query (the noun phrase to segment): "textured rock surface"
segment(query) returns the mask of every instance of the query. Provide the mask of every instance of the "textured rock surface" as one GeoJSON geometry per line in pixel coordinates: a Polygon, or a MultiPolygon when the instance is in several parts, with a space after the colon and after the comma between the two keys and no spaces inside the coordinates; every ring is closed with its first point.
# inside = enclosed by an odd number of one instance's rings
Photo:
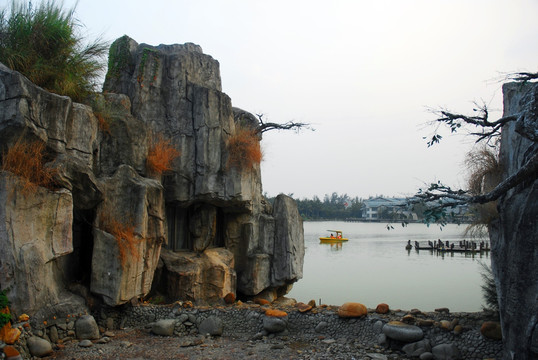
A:
{"type": "Polygon", "coordinates": [[[51,344],[46,340],[35,336],[28,338],[27,343],[30,353],[32,356],[41,357],[47,356],[53,352],[51,344]]]}
{"type": "Polygon", "coordinates": [[[12,303],[12,309],[15,313],[22,311],[34,313],[39,309],[52,303],[56,303],[62,295],[62,287],[57,282],[58,272],[54,265],[54,260],[73,251],[71,239],[73,208],[71,193],[67,190],[55,191],[39,188],[30,196],[23,195],[18,189],[21,181],[17,177],[5,172],[0,172],[0,241],[0,283],[3,288],[11,288],[9,295],[12,303]]]}
{"type": "Polygon", "coordinates": [[[222,320],[218,317],[214,316],[210,316],[202,321],[198,327],[198,332],[203,335],[210,334],[208,335],[215,336],[221,336],[223,332],[223,325],[222,320]]]}
{"type": "Polygon", "coordinates": [[[302,274],[304,255],[305,250],[303,238],[304,238],[302,219],[299,213],[296,205],[293,199],[287,196],[280,194],[275,200],[273,211],[273,215],[275,219],[275,242],[272,267],[272,275],[271,277],[273,286],[282,286],[302,278],[302,274]]]}
{"type": "Polygon", "coordinates": [[[8,294],[15,310],[28,312],[36,322],[77,308],[78,301],[67,289],[79,295],[90,305],[96,296],[112,307],[148,295],[151,289],[162,291],[171,300],[186,300],[221,303],[227,294],[256,295],[265,291],[275,298],[288,292],[291,284],[301,278],[304,252],[302,222],[292,198],[280,196],[273,207],[263,198],[259,163],[244,167],[230,165],[229,140],[242,128],[257,129],[258,121],[251,113],[232,107],[230,98],[222,92],[219,63],[194,44],[149,46],[123,36],[111,45],[108,74],[104,86],[105,93],[93,95],[92,107],[72,102],[69,98],[52,94],[32,84],[24,77],[0,64],[0,150],[4,151],[22,137],[46,144],[48,166],[57,169],[56,182],[59,191],[39,189],[36,196],[24,200],[16,191],[10,196],[15,186],[7,175],[0,176],[0,245],[9,250],[0,254],[0,285],[13,288],[8,294]],[[153,145],[161,136],[179,153],[165,174],[149,173],[147,161],[153,145]],[[162,244],[166,244],[167,250],[159,263],[162,244]]]}
{"type": "Polygon", "coordinates": [[[124,303],[135,297],[143,296],[150,291],[154,273],[159,259],[161,246],[165,238],[164,224],[165,220],[164,209],[164,201],[162,187],[157,181],[140,177],[129,165],[121,165],[113,177],[104,179],[105,201],[98,206],[97,213],[92,262],[91,291],[102,296],[106,304],[113,306],[124,303]],[[111,232],[111,222],[117,222],[121,225],[131,229],[134,234],[134,243],[130,248],[128,244],[120,243],[111,232]],[[123,256],[129,258],[123,261],[120,251],[125,252],[123,256]]]}
{"type": "MultiPolygon", "coordinates": [[[[531,348],[531,340],[538,330],[538,302],[535,297],[538,292],[538,237],[538,180],[523,183],[510,191],[498,201],[499,219],[493,223],[490,229],[492,248],[492,268],[496,278],[503,339],[505,346],[505,358],[531,359],[538,356],[531,348]]],[[[501,141],[500,162],[505,170],[505,177],[513,174],[537,151],[538,95],[538,84],[534,83],[504,84],[504,115],[518,115],[518,120],[503,126],[501,141]],[[520,135],[524,134],[534,140],[534,142],[520,135]]]]}
{"type": "Polygon", "coordinates": [[[152,326],[152,333],[163,336],[169,336],[173,335],[176,321],[175,319],[165,319],[155,322],[152,326]]]}
{"type": "Polygon", "coordinates": [[[424,336],[423,330],[419,327],[413,325],[409,325],[402,322],[396,321],[391,321],[383,326],[382,330],[385,335],[390,338],[396,340],[404,342],[415,342],[421,340],[424,336]]]}
{"type": "Polygon", "coordinates": [[[213,248],[207,250],[200,254],[189,252],[173,252],[163,248],[161,257],[164,264],[161,277],[161,287],[166,294],[172,299],[198,300],[201,301],[213,302],[221,300],[229,293],[235,291],[236,275],[235,275],[233,254],[223,248],[213,248]]]}
{"type": "Polygon", "coordinates": [[[353,302],[343,303],[339,308],[338,311],[338,316],[342,317],[343,318],[348,318],[361,317],[367,315],[368,311],[368,310],[364,304],[353,302]]]}
{"type": "Polygon", "coordinates": [[[99,329],[96,322],[94,317],[90,315],[86,315],[81,317],[76,321],[75,326],[76,335],[78,339],[83,340],[87,339],[91,340],[95,340],[99,338],[100,332],[99,334],[99,329]]]}

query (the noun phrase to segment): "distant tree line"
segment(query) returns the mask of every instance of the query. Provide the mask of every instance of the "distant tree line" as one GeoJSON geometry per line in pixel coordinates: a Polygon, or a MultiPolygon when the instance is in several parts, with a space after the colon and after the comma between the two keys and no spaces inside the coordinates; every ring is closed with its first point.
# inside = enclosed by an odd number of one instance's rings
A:
{"type": "MultiPolygon", "coordinates": [[[[362,207],[364,206],[363,199],[358,197],[351,197],[346,194],[340,195],[334,191],[331,195],[325,194],[323,201],[316,195],[310,199],[306,198],[295,198],[293,194],[287,194],[296,201],[298,208],[300,214],[304,220],[348,220],[359,219],[362,217],[361,212],[362,207]]],[[[272,203],[275,197],[268,197],[266,194],[266,198],[272,203]]]]}
{"type": "MultiPolygon", "coordinates": [[[[352,197],[346,194],[341,195],[335,192],[330,195],[325,194],[322,201],[316,194],[311,198],[295,198],[293,193],[287,194],[296,201],[300,215],[305,220],[345,220],[350,221],[363,219],[366,221],[370,220],[363,217],[363,212],[367,207],[367,201],[371,199],[364,199],[357,197],[352,197]]],[[[413,204],[408,204],[401,208],[397,207],[392,207],[380,206],[376,209],[377,213],[376,221],[386,221],[391,222],[406,221],[423,221],[428,210],[428,206],[423,203],[417,203],[413,204]]],[[[464,212],[458,213],[453,213],[450,218],[446,217],[445,222],[463,223],[473,221],[477,215],[472,212],[464,212]]],[[[275,198],[264,194],[267,200],[272,203],[275,198]]]]}

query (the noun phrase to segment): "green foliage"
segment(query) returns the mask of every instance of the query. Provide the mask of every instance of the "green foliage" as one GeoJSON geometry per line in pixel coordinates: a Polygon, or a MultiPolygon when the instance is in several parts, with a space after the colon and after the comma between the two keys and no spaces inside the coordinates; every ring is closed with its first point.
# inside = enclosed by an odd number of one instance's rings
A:
{"type": "Polygon", "coordinates": [[[105,67],[101,59],[106,55],[107,44],[99,39],[88,44],[84,44],[84,38],[77,33],[79,23],[74,17],[75,8],[65,11],[52,0],[41,3],[35,10],[31,6],[31,2],[27,3],[12,0],[9,14],[6,8],[0,11],[0,61],[12,69],[20,72],[37,85],[55,93],[68,96],[77,101],[82,101],[90,92],[94,91],[97,82],[105,67]]]}
{"type": "Polygon", "coordinates": [[[138,72],[137,80],[142,87],[142,83],[144,80],[144,76],[147,63],[153,62],[152,72],[150,82],[151,86],[156,79],[157,74],[160,64],[160,57],[158,52],[152,49],[144,48],[143,50],[138,72]]]}
{"type": "MultiPolygon", "coordinates": [[[[333,192],[330,196],[326,194],[322,202],[316,195],[311,199],[295,199],[300,215],[306,220],[340,220],[357,219],[361,217],[361,209],[363,205],[362,199],[356,197],[352,198],[346,194],[340,195],[335,192],[333,192]],[[347,202],[348,208],[344,207],[347,202]]],[[[293,198],[293,193],[289,195],[293,198]]],[[[268,201],[272,201],[271,197],[268,201]]]]}
{"type": "Polygon", "coordinates": [[[487,305],[483,306],[484,310],[489,310],[497,312],[499,311],[497,298],[497,294],[495,281],[493,273],[491,267],[480,261],[481,268],[482,266],[481,276],[483,280],[483,284],[481,286],[483,298],[486,304],[487,305]]]}
{"type": "MultiPolygon", "coordinates": [[[[9,300],[6,295],[6,291],[4,291],[6,290],[0,291],[0,310],[1,310],[9,306],[10,304],[9,300]]],[[[0,313],[0,328],[1,328],[8,323],[11,319],[11,314],[8,314],[0,313]]]]}
{"type": "Polygon", "coordinates": [[[0,291],[0,309],[2,309],[10,305],[9,299],[8,299],[6,294],[6,290],[2,290],[4,291],[0,291]]]}
{"type": "Polygon", "coordinates": [[[108,70],[105,81],[106,82],[112,79],[119,79],[122,70],[126,69],[129,65],[129,41],[127,36],[125,35],[112,43],[110,47],[108,63],[108,70]]]}

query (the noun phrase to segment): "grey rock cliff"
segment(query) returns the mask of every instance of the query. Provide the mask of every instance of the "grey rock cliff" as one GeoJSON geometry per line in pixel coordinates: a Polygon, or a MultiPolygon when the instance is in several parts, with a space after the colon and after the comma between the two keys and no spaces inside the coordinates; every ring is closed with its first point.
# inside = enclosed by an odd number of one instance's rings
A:
{"type": "Polygon", "coordinates": [[[66,288],[81,295],[91,305],[96,297],[111,307],[148,295],[152,288],[172,301],[221,302],[225,295],[236,292],[251,296],[266,291],[283,294],[301,277],[304,252],[302,222],[292,199],[280,195],[273,208],[263,197],[259,163],[244,167],[230,165],[229,141],[241,128],[256,129],[259,123],[251,113],[232,107],[230,98],[222,92],[219,64],[194,44],[153,46],[140,44],[125,36],[112,43],[104,93],[93,96],[94,108],[72,102],[69,98],[52,94],[34,85],[23,76],[0,64],[0,154],[20,139],[40,141],[47,146],[46,166],[57,169],[55,189],[40,188],[30,197],[18,191],[18,178],[7,171],[0,175],[0,244],[4,250],[0,255],[0,288],[7,288],[15,313],[54,314],[61,308],[72,310],[81,303],[66,288]],[[152,145],[159,136],[165,139],[181,154],[172,161],[171,170],[161,175],[148,171],[147,159],[152,145]]]}
{"type": "MultiPolygon", "coordinates": [[[[538,180],[531,179],[512,189],[498,201],[499,218],[489,227],[492,244],[492,268],[495,273],[505,353],[504,359],[533,359],[538,357],[538,207],[538,180]]],[[[507,124],[502,128],[500,161],[505,171],[505,178],[513,174],[533,155],[538,151],[536,131],[538,124],[538,83],[511,83],[503,85],[504,99],[504,116],[518,114],[518,120],[507,124]]]]}

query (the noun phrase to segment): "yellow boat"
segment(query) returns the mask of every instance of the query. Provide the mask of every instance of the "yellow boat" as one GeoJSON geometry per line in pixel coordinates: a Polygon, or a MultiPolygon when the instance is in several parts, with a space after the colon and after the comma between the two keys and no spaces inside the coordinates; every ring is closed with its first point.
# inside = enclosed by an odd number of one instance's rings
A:
{"type": "Polygon", "coordinates": [[[350,239],[343,237],[342,232],[341,230],[326,230],[332,233],[330,234],[332,235],[325,237],[320,237],[320,241],[328,243],[329,242],[340,242],[347,241],[350,239]]]}

